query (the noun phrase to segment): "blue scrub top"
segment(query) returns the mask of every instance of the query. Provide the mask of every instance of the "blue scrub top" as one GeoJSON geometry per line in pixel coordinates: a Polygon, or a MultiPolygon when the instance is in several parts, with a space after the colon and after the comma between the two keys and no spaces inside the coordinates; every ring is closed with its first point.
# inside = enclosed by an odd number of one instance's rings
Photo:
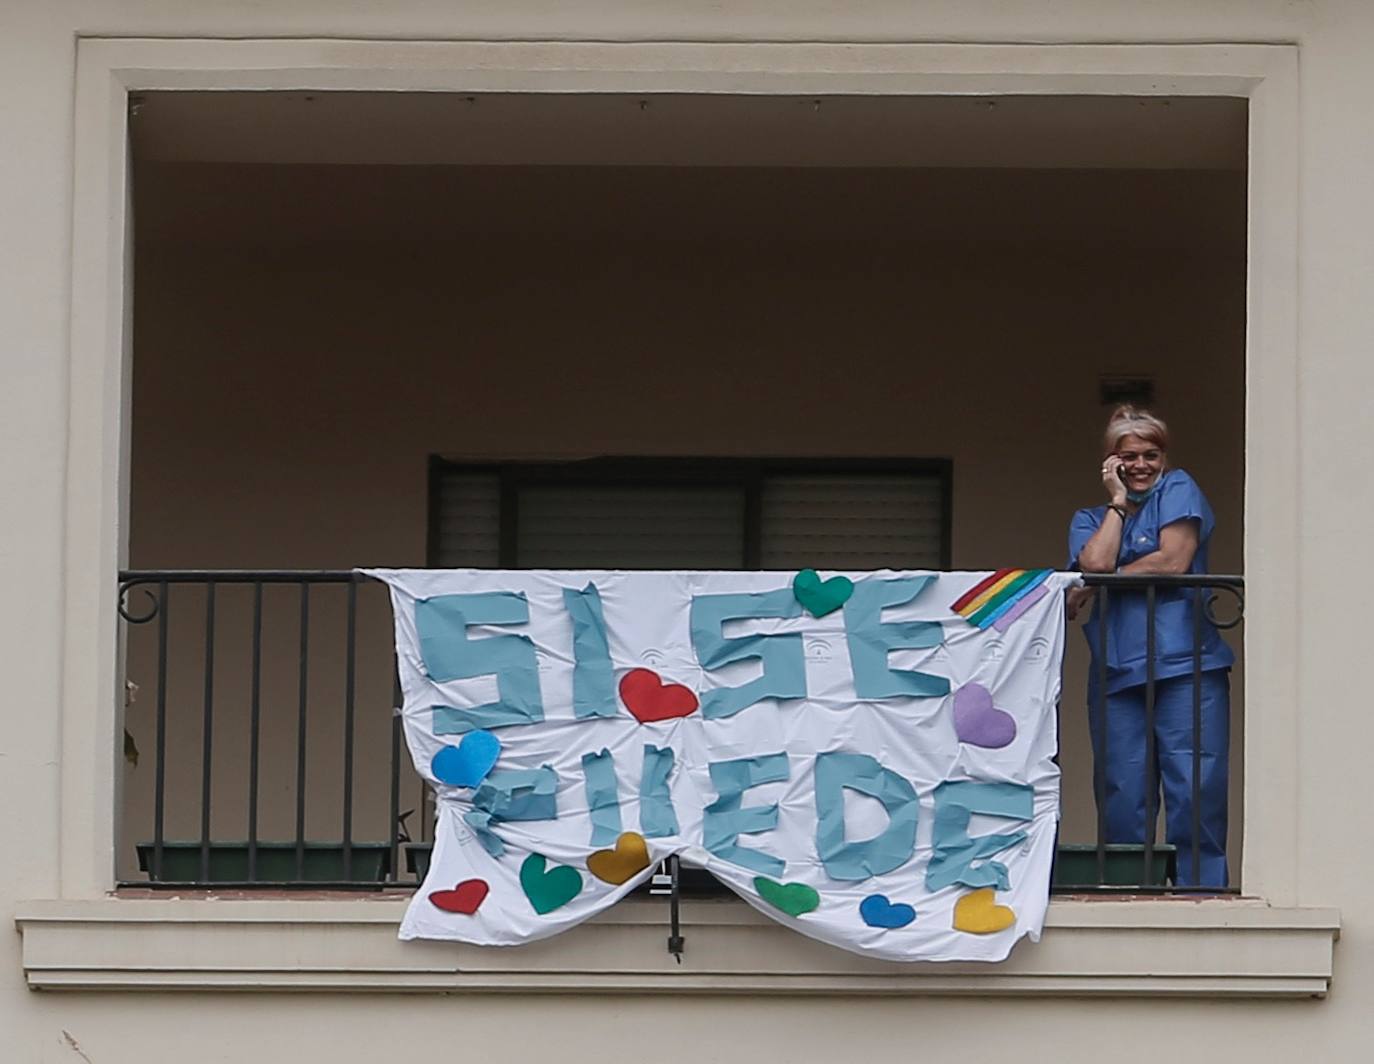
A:
{"type": "MultiPolygon", "coordinates": [[[[1195,481],[1184,470],[1166,470],[1136,513],[1125,521],[1117,565],[1123,566],[1158,549],[1160,529],[1179,520],[1193,519],[1199,522],[1199,543],[1188,572],[1207,573],[1208,544],[1215,524],[1212,509],[1195,481]]],[[[1107,692],[1112,693],[1146,683],[1146,595],[1144,591],[1112,591],[1108,602],[1107,661],[1107,692]]],[[[1191,674],[1193,667],[1193,627],[1192,604],[1195,596],[1207,593],[1199,588],[1156,592],[1155,677],[1161,679],[1191,674]]],[[[1069,569],[1078,570],[1077,558],[1085,545],[1101,525],[1108,508],[1104,505],[1076,511],[1069,529],[1069,569]]],[[[1206,670],[1229,668],[1234,662],[1234,654],[1204,615],[1202,622],[1201,669],[1206,670]]],[[[1098,683],[1099,622],[1095,602],[1092,614],[1083,628],[1094,661],[1088,677],[1090,698],[1096,695],[1098,683]]]]}

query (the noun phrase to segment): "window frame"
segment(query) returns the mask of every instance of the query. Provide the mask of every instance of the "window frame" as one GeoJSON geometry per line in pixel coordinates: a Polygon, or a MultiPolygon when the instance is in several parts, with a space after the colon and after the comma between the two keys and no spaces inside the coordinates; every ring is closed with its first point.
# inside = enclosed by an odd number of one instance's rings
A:
{"type": "Polygon", "coordinates": [[[718,485],[733,484],[744,490],[743,569],[756,571],[762,567],[762,495],[766,478],[777,475],[878,474],[933,476],[939,479],[941,514],[939,569],[948,570],[952,565],[953,499],[953,461],[948,458],[908,457],[837,457],[605,456],[565,461],[455,460],[432,454],[428,462],[426,566],[437,567],[440,556],[440,501],[445,476],[495,473],[499,478],[499,568],[518,569],[519,491],[530,486],[718,485]]]}

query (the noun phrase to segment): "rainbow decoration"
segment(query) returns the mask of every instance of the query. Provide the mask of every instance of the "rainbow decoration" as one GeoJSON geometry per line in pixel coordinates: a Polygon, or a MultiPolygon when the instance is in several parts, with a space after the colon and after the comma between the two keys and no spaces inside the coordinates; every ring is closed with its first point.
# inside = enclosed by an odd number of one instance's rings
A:
{"type": "Polygon", "coordinates": [[[980,629],[994,628],[1002,633],[1048,592],[1045,583],[1053,570],[999,569],[976,584],[952,603],[951,609],[972,625],[980,629]]]}

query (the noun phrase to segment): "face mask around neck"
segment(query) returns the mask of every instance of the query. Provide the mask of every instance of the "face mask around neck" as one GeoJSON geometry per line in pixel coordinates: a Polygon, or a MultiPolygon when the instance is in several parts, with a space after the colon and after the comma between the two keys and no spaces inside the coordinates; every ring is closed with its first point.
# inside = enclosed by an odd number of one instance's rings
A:
{"type": "Polygon", "coordinates": [[[1128,491],[1126,496],[1129,502],[1138,506],[1151,496],[1157,488],[1164,475],[1162,471],[1161,474],[1149,488],[1142,492],[1134,492],[1128,491]]]}

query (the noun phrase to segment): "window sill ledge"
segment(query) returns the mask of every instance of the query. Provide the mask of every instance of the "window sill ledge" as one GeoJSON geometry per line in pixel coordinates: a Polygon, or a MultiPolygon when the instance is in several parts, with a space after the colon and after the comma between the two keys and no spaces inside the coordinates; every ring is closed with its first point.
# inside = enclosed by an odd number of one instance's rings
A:
{"type": "Polygon", "coordinates": [[[362,899],[205,898],[116,898],[21,903],[16,916],[28,986],[43,990],[294,990],[305,991],[721,993],[898,995],[975,993],[986,996],[1322,997],[1329,988],[1340,913],[1330,909],[1276,909],[1254,899],[1053,899],[1042,943],[1021,942],[1003,964],[902,964],[869,960],[810,940],[728,899],[682,903],[686,951],[679,965],[666,951],[667,905],[654,899],[630,900],[565,935],[518,948],[488,948],[449,943],[398,941],[395,932],[407,899],[394,896],[362,899]]]}

